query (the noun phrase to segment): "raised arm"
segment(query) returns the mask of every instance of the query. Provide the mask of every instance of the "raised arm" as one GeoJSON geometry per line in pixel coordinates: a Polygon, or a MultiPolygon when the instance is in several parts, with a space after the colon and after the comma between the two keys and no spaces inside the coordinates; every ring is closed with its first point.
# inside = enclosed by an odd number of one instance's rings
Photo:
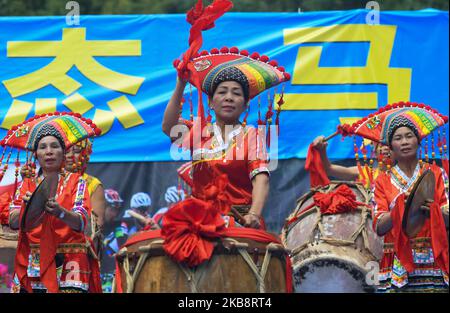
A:
{"type": "Polygon", "coordinates": [[[183,95],[184,90],[187,82],[180,80],[178,77],[177,81],[176,86],[171,98],[168,103],[165,110],[162,125],[162,129],[165,134],[170,137],[171,128],[178,124],[180,109],[180,105],[183,95]]]}
{"type": "Polygon", "coordinates": [[[328,176],[334,177],[340,180],[353,181],[357,179],[359,175],[357,166],[347,167],[343,166],[334,164],[332,164],[328,158],[326,150],[328,143],[324,139],[326,138],[323,136],[319,136],[313,141],[313,145],[319,152],[321,156],[322,162],[325,170],[328,176]]]}

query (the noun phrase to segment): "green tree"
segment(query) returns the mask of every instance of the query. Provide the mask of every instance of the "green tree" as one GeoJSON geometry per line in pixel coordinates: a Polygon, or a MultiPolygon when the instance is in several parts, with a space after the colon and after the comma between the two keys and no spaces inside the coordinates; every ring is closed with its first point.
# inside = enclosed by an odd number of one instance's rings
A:
{"type": "MultiPolygon", "coordinates": [[[[184,13],[197,2],[194,0],[82,0],[76,0],[80,5],[80,14],[152,14],[175,13],[184,13]]],[[[233,0],[234,5],[233,12],[298,12],[299,9],[303,12],[330,10],[338,10],[361,9],[365,7],[368,1],[348,0],[239,0],[233,0]]],[[[65,8],[67,0],[0,0],[0,15],[5,16],[64,15],[68,12],[65,8]]],[[[432,8],[449,11],[449,2],[446,0],[378,0],[381,10],[418,10],[428,8],[432,8]]],[[[207,4],[212,0],[205,0],[204,3],[207,4]]]]}

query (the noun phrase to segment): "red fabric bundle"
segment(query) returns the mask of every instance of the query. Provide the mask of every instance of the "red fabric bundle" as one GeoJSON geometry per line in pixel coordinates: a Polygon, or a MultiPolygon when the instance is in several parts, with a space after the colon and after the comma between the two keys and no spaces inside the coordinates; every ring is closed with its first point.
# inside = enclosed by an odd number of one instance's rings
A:
{"type": "Polygon", "coordinates": [[[325,171],[323,166],[321,157],[320,152],[311,145],[310,144],[308,151],[307,157],[305,165],[305,169],[310,172],[310,182],[311,188],[327,185],[331,182],[330,181],[325,171]]]}
{"type": "Polygon", "coordinates": [[[220,233],[225,227],[225,222],[222,218],[218,210],[209,203],[195,198],[191,198],[179,203],[171,208],[163,217],[163,228],[161,233],[165,242],[163,247],[167,254],[179,263],[185,263],[191,267],[198,265],[211,257],[214,247],[212,239],[220,237],[220,233]]]}
{"type": "Polygon", "coordinates": [[[355,210],[358,206],[363,204],[357,201],[354,193],[347,185],[343,184],[338,187],[335,191],[328,193],[324,193],[318,192],[313,196],[315,204],[320,208],[322,214],[335,214],[349,212],[355,210]]]}

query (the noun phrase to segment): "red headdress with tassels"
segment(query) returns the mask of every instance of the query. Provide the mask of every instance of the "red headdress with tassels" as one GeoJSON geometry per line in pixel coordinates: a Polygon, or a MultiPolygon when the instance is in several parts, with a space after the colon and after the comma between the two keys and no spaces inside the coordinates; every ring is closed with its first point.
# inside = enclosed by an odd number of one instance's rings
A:
{"type": "MultiPolygon", "coordinates": [[[[421,155],[422,153],[422,146],[425,151],[425,161],[428,162],[430,158],[434,161],[436,154],[435,150],[439,147],[439,153],[441,157],[443,166],[448,175],[447,142],[445,128],[441,134],[440,128],[448,123],[448,116],[445,116],[429,106],[421,103],[407,102],[397,102],[399,103],[389,104],[381,108],[376,112],[371,114],[357,121],[351,125],[348,124],[338,127],[338,132],[345,136],[352,136],[356,135],[385,145],[389,145],[389,135],[394,128],[404,124],[414,128],[417,132],[417,135],[420,140],[425,139],[425,144],[421,145],[421,155]],[[429,147],[428,138],[431,134],[431,147],[429,147]],[[437,142],[435,145],[435,130],[437,130],[437,142]]],[[[355,156],[358,160],[359,155],[356,143],[355,144],[355,156]]],[[[365,148],[363,144],[363,156],[365,148]]]]}
{"type": "Polygon", "coordinates": [[[90,137],[101,135],[101,130],[89,119],[83,118],[80,113],[64,112],[55,112],[35,116],[17,125],[12,126],[0,143],[3,148],[2,154],[0,158],[0,168],[6,155],[5,165],[0,170],[0,182],[8,168],[8,164],[14,148],[18,150],[15,163],[16,167],[15,174],[15,189],[16,191],[20,164],[19,158],[20,150],[24,150],[28,153],[26,163],[35,169],[35,163],[32,160],[34,154],[28,152],[35,152],[37,141],[42,131],[51,130],[49,134],[53,132],[59,139],[63,143],[66,150],[75,144],[90,137]],[[6,153],[6,147],[11,147],[9,153],[6,153]]]}
{"type": "MultiPolygon", "coordinates": [[[[256,52],[250,54],[247,50],[240,50],[236,47],[224,47],[220,49],[216,48],[198,53],[202,43],[202,36],[201,31],[214,27],[214,21],[221,16],[233,6],[230,0],[215,0],[210,6],[203,8],[202,1],[199,0],[194,8],[189,11],[187,15],[188,22],[192,24],[189,41],[190,47],[183,56],[182,60],[175,60],[174,64],[180,77],[188,81],[198,89],[199,96],[198,109],[198,116],[203,126],[211,121],[211,116],[205,117],[201,92],[205,92],[208,96],[212,96],[218,81],[235,80],[241,83],[248,91],[244,90],[247,100],[251,100],[264,91],[281,83],[289,81],[291,76],[285,71],[284,67],[278,65],[278,62],[256,52]]],[[[259,115],[258,125],[272,124],[273,108],[272,101],[269,101],[268,110],[263,121],[259,115]]],[[[276,125],[279,126],[279,115],[284,102],[282,92],[277,107],[276,125]]],[[[242,123],[246,126],[248,111],[242,123]]]]}

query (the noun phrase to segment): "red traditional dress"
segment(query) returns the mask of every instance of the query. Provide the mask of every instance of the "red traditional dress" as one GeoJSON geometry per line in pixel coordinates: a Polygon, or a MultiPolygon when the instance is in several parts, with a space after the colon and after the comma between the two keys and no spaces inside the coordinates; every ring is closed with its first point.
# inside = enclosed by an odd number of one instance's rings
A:
{"type": "Polygon", "coordinates": [[[233,129],[223,141],[221,129],[214,123],[211,137],[199,138],[201,133],[195,126],[191,127],[189,135],[191,139],[190,147],[192,158],[191,176],[192,180],[192,196],[202,200],[206,200],[216,197],[218,193],[223,201],[218,201],[221,212],[224,216],[228,226],[234,226],[235,222],[230,212],[230,205],[248,211],[252,203],[252,180],[257,174],[264,173],[270,175],[265,147],[264,136],[258,134],[257,128],[239,126],[233,129]],[[220,186],[219,178],[223,178],[223,185],[220,186]],[[198,144],[194,141],[197,135],[198,144]]]}
{"type": "Polygon", "coordinates": [[[389,173],[381,173],[376,180],[374,193],[375,199],[375,204],[373,213],[375,230],[379,219],[385,212],[391,212],[393,227],[384,237],[384,254],[380,263],[379,292],[398,292],[402,291],[417,292],[448,290],[448,241],[441,209],[448,208],[449,203],[448,194],[448,179],[446,174],[439,166],[426,164],[422,168],[418,164],[411,179],[407,177],[398,166],[394,166],[389,173]],[[436,179],[434,203],[431,207],[431,217],[427,219],[422,228],[415,238],[408,239],[403,232],[401,223],[404,210],[405,193],[409,194],[415,183],[426,167],[430,167],[436,179]]]}
{"type": "MultiPolygon", "coordinates": [[[[90,291],[99,292],[100,280],[97,263],[90,254],[91,244],[84,232],[91,213],[90,199],[86,181],[77,173],[64,172],[59,178],[56,200],[62,207],[79,215],[83,231],[79,232],[72,229],[64,222],[58,218],[50,215],[44,217],[44,222],[29,232],[21,232],[16,258],[15,271],[17,284],[13,290],[17,292],[24,288],[28,279],[34,292],[40,292],[51,291],[49,285],[56,285],[60,292],[85,292],[90,291]],[[43,249],[50,249],[49,255],[52,259],[52,247],[56,247],[56,251],[53,251],[56,269],[56,277],[41,278],[41,260],[44,253],[43,249]],[[45,245],[40,245],[43,240],[45,245]]],[[[24,179],[17,191],[15,198],[11,206],[11,210],[24,210],[25,206],[22,198],[28,191],[33,193],[42,177],[36,179],[30,178],[24,179]]]]}

